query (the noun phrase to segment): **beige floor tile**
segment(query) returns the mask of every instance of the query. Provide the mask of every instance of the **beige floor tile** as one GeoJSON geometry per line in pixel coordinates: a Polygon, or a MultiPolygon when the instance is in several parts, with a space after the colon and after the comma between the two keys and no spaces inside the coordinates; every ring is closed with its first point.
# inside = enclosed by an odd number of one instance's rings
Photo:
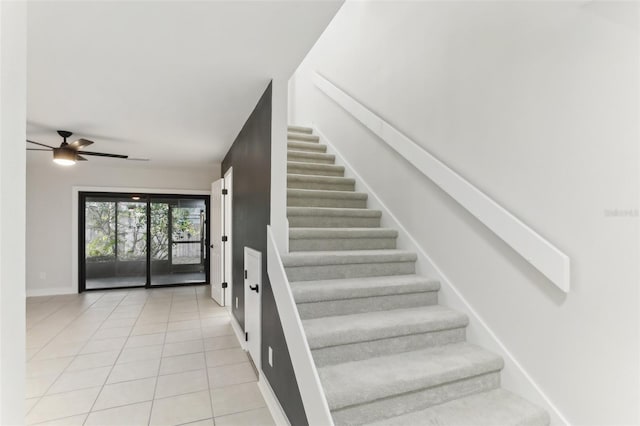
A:
{"type": "Polygon", "coordinates": [[[133,326],[128,326],[126,327],[102,328],[95,332],[95,334],[91,337],[94,339],[104,339],[120,337],[127,337],[131,332],[133,326]]]}
{"type": "Polygon", "coordinates": [[[139,403],[98,411],[93,411],[87,418],[83,426],[144,426],[148,425],[152,402],[147,402],[139,403]]]}
{"type": "Polygon", "coordinates": [[[159,375],[163,375],[183,372],[202,369],[206,368],[204,353],[200,352],[199,353],[189,354],[162,358],[159,375]]]}
{"type": "Polygon", "coordinates": [[[275,426],[275,424],[268,409],[266,408],[259,408],[257,409],[215,418],[215,426],[275,426]]]}
{"type": "Polygon", "coordinates": [[[180,355],[201,352],[205,351],[202,339],[175,343],[165,343],[163,353],[163,357],[166,357],[180,355]]]}
{"type": "Polygon", "coordinates": [[[224,336],[205,338],[204,341],[205,350],[208,351],[212,350],[225,349],[231,348],[240,347],[238,340],[235,335],[227,335],[229,336],[224,336]]]}
{"type": "Polygon", "coordinates": [[[214,419],[212,418],[208,418],[210,419],[206,419],[194,422],[186,423],[182,426],[214,426],[214,419]]]}
{"type": "Polygon", "coordinates": [[[44,395],[51,386],[55,381],[59,375],[57,373],[52,375],[40,376],[27,378],[25,383],[26,387],[26,392],[25,397],[28,398],[38,397],[44,395]]]}
{"type": "Polygon", "coordinates": [[[202,339],[202,332],[200,328],[196,328],[198,329],[184,330],[168,331],[166,334],[166,338],[165,343],[173,343],[187,341],[191,340],[202,339]]]}
{"type": "Polygon", "coordinates": [[[148,334],[165,333],[167,328],[167,322],[162,322],[158,323],[148,323],[136,324],[132,331],[131,336],[146,335],[148,334]]]}
{"type": "Polygon", "coordinates": [[[202,333],[203,337],[207,338],[212,337],[217,337],[222,336],[233,335],[234,333],[232,326],[230,325],[226,325],[208,326],[202,329],[202,333]]]}
{"type": "Polygon", "coordinates": [[[199,319],[192,319],[194,320],[174,321],[169,321],[167,330],[168,332],[173,331],[185,330],[200,329],[201,325],[199,319]]]}
{"type": "Polygon", "coordinates": [[[144,360],[160,359],[162,352],[163,345],[154,345],[150,346],[146,346],[133,348],[127,348],[123,349],[117,361],[117,364],[126,363],[144,360]]]}
{"type": "Polygon", "coordinates": [[[214,416],[223,416],[266,406],[265,402],[259,389],[256,382],[253,382],[211,389],[212,404],[214,416]]]}
{"type": "Polygon", "coordinates": [[[206,351],[206,362],[208,367],[215,367],[225,365],[247,362],[248,358],[246,353],[243,349],[239,348],[231,348],[229,349],[225,349],[210,351],[206,351]]]}
{"type": "Polygon", "coordinates": [[[208,389],[207,371],[203,368],[202,370],[198,370],[160,376],[158,378],[155,396],[156,399],[200,391],[208,389]]]}
{"type": "Polygon", "coordinates": [[[129,337],[125,344],[125,348],[136,347],[148,346],[162,344],[164,343],[165,335],[164,331],[163,333],[158,333],[141,335],[133,336],[129,337]]]}
{"type": "Polygon", "coordinates": [[[111,367],[100,367],[98,368],[91,369],[69,372],[64,372],[52,385],[47,392],[47,394],[61,393],[66,392],[103,385],[104,384],[111,369],[111,367]]]}
{"type": "Polygon", "coordinates": [[[116,337],[118,338],[100,339],[93,339],[89,341],[86,345],[80,352],[80,354],[85,354],[103,352],[113,351],[117,351],[121,350],[125,343],[127,337],[116,337]]]}
{"type": "Polygon", "coordinates": [[[257,380],[254,370],[249,362],[243,363],[210,368],[208,369],[209,379],[209,383],[212,388],[221,387],[237,384],[251,382],[257,380]]]}
{"type": "Polygon", "coordinates": [[[92,410],[99,410],[141,402],[152,400],[156,383],[156,377],[105,385],[100,394],[92,410]]]}
{"type": "Polygon", "coordinates": [[[173,312],[169,317],[169,321],[172,322],[191,320],[198,320],[200,317],[199,312],[173,312]]]}
{"type": "Polygon", "coordinates": [[[48,375],[54,375],[59,374],[71,363],[74,358],[72,357],[65,357],[61,358],[56,358],[31,361],[26,364],[26,378],[48,375]]]}
{"type": "Polygon", "coordinates": [[[27,424],[37,423],[72,416],[89,412],[101,388],[99,387],[46,396],[41,399],[33,408],[27,416],[26,419],[27,424]]]}
{"type": "Polygon", "coordinates": [[[150,425],[177,425],[207,419],[212,417],[210,399],[208,391],[198,392],[160,399],[154,401],[150,421],[150,425]]]}
{"type": "Polygon", "coordinates": [[[79,414],[81,415],[72,416],[50,421],[41,423],[38,423],[38,426],[83,426],[84,422],[87,417],[87,414],[79,414]]]}
{"type": "Polygon", "coordinates": [[[76,371],[100,367],[105,367],[114,365],[117,358],[120,352],[118,351],[110,351],[108,352],[101,352],[82,355],[78,355],[69,365],[66,371],[76,371]]]}
{"type": "Polygon", "coordinates": [[[145,360],[129,363],[124,363],[115,365],[108,378],[106,383],[114,383],[138,379],[153,377],[157,376],[161,359],[154,359],[152,360],[145,360]]]}
{"type": "Polygon", "coordinates": [[[100,328],[103,329],[109,328],[126,327],[132,327],[136,322],[136,318],[121,318],[117,319],[108,319],[104,321],[100,328]]]}
{"type": "Polygon", "coordinates": [[[85,344],[85,342],[51,342],[42,348],[32,359],[37,360],[57,358],[65,357],[74,356],[80,351],[85,344]]]}
{"type": "Polygon", "coordinates": [[[40,399],[39,397],[34,397],[32,398],[26,398],[25,401],[25,415],[29,413],[29,412],[35,405],[40,399]]]}

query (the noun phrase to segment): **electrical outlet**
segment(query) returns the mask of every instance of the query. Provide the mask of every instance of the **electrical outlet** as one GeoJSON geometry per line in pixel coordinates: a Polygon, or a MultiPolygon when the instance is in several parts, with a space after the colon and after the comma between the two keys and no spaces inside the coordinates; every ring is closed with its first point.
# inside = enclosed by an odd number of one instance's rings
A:
{"type": "Polygon", "coordinates": [[[273,367],[273,350],[271,346],[269,346],[268,349],[268,361],[270,366],[273,367]]]}
{"type": "Polygon", "coordinates": [[[238,297],[236,297],[235,300],[235,308],[238,309],[239,304],[238,297]]]}
{"type": "Polygon", "coordinates": [[[46,272],[40,272],[39,274],[39,278],[42,280],[46,280],[46,272]]]}

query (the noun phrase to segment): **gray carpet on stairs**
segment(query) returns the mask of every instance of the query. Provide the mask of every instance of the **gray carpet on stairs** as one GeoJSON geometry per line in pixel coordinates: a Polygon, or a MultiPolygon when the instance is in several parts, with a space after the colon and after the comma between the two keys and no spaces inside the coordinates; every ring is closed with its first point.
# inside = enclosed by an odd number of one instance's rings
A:
{"type": "Polygon", "coordinates": [[[549,425],[549,416],[545,411],[516,395],[500,388],[500,372],[504,364],[500,357],[482,348],[465,342],[465,330],[469,320],[465,315],[438,304],[439,282],[415,274],[416,253],[396,248],[397,230],[380,227],[381,212],[367,208],[367,193],[356,192],[355,180],[344,177],[344,167],[335,165],[335,158],[309,127],[289,126],[288,141],[288,217],[290,228],[290,253],[281,256],[334,421],[338,425],[371,425],[540,426],[549,425]]]}

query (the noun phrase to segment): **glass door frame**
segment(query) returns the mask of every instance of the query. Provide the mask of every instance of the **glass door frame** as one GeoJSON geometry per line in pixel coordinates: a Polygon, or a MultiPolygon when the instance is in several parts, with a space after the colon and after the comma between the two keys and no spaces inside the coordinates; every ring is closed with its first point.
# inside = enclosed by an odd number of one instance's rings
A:
{"type": "MultiPolygon", "coordinates": [[[[208,285],[210,281],[210,270],[209,266],[210,252],[210,230],[208,225],[210,206],[210,195],[205,195],[158,193],[112,192],[78,191],[78,292],[112,290],[123,289],[176,287],[198,285],[208,285]],[[87,198],[119,198],[128,199],[134,202],[146,202],[146,281],[144,285],[128,286],[119,286],[90,289],[86,288],[86,204],[87,198]],[[204,247],[204,263],[205,281],[201,283],[183,283],[151,284],[151,203],[155,200],[164,200],[169,199],[188,199],[203,200],[205,205],[204,226],[205,230],[204,247]],[[135,199],[132,197],[140,197],[135,199]]],[[[174,232],[171,228],[168,232],[174,232]]],[[[116,259],[118,254],[115,252],[116,259]]]]}

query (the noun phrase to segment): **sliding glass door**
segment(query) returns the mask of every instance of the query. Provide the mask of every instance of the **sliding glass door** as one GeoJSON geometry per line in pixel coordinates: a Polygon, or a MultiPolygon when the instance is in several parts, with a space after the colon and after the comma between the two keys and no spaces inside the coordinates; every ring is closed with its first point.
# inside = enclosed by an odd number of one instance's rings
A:
{"type": "Polygon", "coordinates": [[[203,199],[177,199],[168,198],[151,200],[151,286],[175,283],[185,284],[206,282],[206,229],[205,225],[206,211],[206,206],[203,199]]]}
{"type": "Polygon", "coordinates": [[[208,283],[208,233],[206,225],[208,197],[177,195],[86,193],[80,192],[79,290],[194,284],[208,283]]]}

